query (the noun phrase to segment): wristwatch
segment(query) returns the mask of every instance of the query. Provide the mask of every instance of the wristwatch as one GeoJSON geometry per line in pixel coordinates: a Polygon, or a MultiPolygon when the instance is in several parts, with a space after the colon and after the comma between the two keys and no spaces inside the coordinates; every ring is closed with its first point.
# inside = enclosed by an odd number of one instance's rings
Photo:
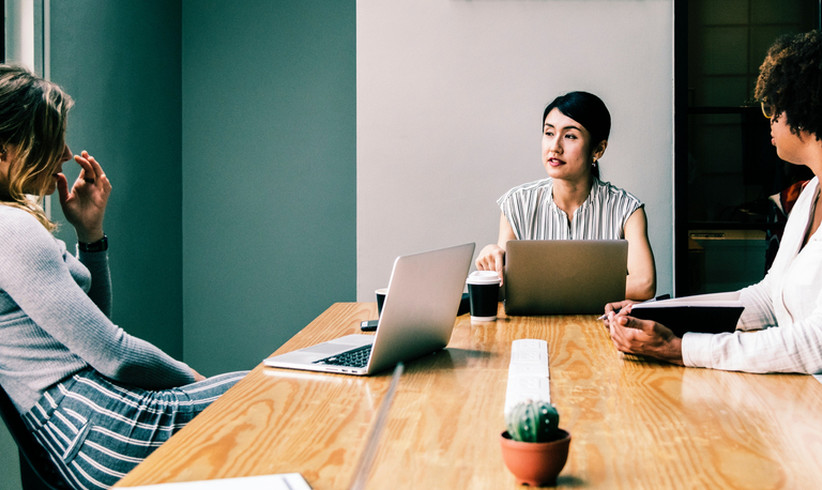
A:
{"type": "Polygon", "coordinates": [[[94,242],[90,243],[78,242],[78,249],[83,252],[100,252],[108,250],[108,243],[107,236],[104,234],[102,238],[94,242]]]}

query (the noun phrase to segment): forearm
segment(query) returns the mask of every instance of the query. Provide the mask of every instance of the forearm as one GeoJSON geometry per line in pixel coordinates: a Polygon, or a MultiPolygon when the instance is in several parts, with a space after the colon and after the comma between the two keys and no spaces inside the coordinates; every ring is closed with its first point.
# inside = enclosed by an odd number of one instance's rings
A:
{"type": "Polygon", "coordinates": [[[176,360],[149,342],[128,335],[123,332],[124,337],[118,350],[120,354],[116,356],[106,356],[105,353],[96,352],[92,355],[97,359],[95,369],[112,379],[146,389],[163,389],[185,385],[195,381],[194,372],[186,364],[176,360]]]}
{"type": "Polygon", "coordinates": [[[51,336],[100,373],[114,380],[147,389],[158,389],[184,385],[194,381],[193,374],[188,366],[176,360],[149,342],[132,336],[111,322],[82,292],[78,294],[55,298],[56,302],[65,303],[66,307],[52,307],[49,313],[32,312],[29,316],[51,336]]]}
{"type": "Polygon", "coordinates": [[[814,373],[822,372],[822,318],[815,316],[790,327],[773,327],[751,332],[738,331],[733,333],[715,334],[688,333],[683,337],[682,350],[684,363],[688,366],[758,373],[783,372],[814,373]]]}
{"type": "Polygon", "coordinates": [[[20,217],[17,226],[5,229],[5,241],[0,254],[0,287],[25,315],[44,332],[43,336],[49,348],[66,349],[106,376],[138,383],[143,379],[151,383],[170,385],[184,384],[194,379],[184,364],[176,361],[151,344],[129,336],[110,321],[104,310],[110,297],[107,275],[107,259],[104,253],[80,253],[96,273],[92,278],[93,288],[100,288],[98,300],[102,302],[103,309],[97,306],[72,275],[72,271],[81,279],[80,266],[72,254],[66,254],[65,248],[32,218],[20,217]]]}
{"type": "Polygon", "coordinates": [[[86,252],[78,251],[78,257],[82,263],[86,266],[90,273],[92,278],[88,296],[106,316],[110,318],[112,313],[112,288],[108,256],[107,252],[86,252]]]}

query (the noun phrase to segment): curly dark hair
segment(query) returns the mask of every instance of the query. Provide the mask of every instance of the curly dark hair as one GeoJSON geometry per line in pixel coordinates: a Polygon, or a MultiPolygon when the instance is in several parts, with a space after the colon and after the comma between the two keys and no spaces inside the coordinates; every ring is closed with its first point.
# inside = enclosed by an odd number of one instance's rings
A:
{"type": "Polygon", "coordinates": [[[755,98],[772,106],[777,117],[784,114],[792,133],[797,134],[802,130],[814,134],[817,140],[821,140],[822,130],[822,35],[817,30],[806,33],[782,36],[776,40],[769,50],[761,66],[754,93],[755,98]]]}

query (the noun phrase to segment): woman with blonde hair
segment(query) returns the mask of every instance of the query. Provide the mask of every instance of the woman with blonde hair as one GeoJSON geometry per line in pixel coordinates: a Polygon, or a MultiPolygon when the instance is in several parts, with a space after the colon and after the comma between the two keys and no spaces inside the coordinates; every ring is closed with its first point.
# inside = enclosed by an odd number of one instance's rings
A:
{"type": "Polygon", "coordinates": [[[57,86],[20,67],[0,65],[0,264],[0,383],[66,482],[77,488],[108,488],[243,376],[240,372],[205,378],[150,343],[131,336],[110,320],[111,290],[108,256],[108,240],[103,231],[103,218],[112,187],[100,164],[86,152],[73,156],[65,142],[66,119],[73,100],[57,86]],[[67,221],[74,227],[77,237],[76,254],[68,251],[65,243],[51,235],[55,227],[41,208],[42,198],[56,191],[67,221]],[[62,165],[71,159],[82,168],[71,188],[62,172],[62,165]]]}

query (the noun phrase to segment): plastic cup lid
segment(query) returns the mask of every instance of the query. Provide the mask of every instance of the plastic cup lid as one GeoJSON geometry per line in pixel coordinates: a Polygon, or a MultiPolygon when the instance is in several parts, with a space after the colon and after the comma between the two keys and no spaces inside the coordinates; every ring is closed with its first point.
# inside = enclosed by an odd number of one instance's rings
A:
{"type": "Polygon", "coordinates": [[[468,284],[480,285],[489,284],[500,284],[500,278],[496,271],[473,271],[469,276],[467,280],[468,284]]]}

